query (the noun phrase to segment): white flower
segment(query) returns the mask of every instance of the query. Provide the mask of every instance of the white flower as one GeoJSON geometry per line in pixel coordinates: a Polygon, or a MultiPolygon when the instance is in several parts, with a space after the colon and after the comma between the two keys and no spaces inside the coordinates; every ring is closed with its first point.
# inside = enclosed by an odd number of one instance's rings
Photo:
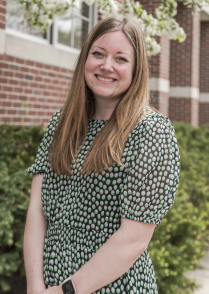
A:
{"type": "Polygon", "coordinates": [[[56,0],[47,0],[47,4],[52,4],[56,3],[56,0]]]}
{"type": "Polygon", "coordinates": [[[48,16],[49,15],[41,15],[38,17],[38,21],[44,25],[46,25],[47,24],[49,19],[48,16]]]}
{"type": "Polygon", "coordinates": [[[60,5],[71,4],[71,0],[70,2],[66,0],[57,0],[59,1],[55,0],[48,0],[49,3],[55,3],[56,5],[60,5]]]}
{"type": "Polygon", "coordinates": [[[52,4],[48,4],[48,3],[44,5],[45,8],[49,10],[54,10],[56,6],[56,4],[50,3],[52,4]]]}
{"type": "Polygon", "coordinates": [[[95,3],[96,0],[83,0],[86,4],[90,6],[91,5],[94,3],[95,3]]]}
{"type": "Polygon", "coordinates": [[[153,39],[152,39],[149,37],[145,37],[146,42],[148,51],[148,54],[149,56],[158,54],[161,50],[161,46],[153,39]]]}
{"type": "Polygon", "coordinates": [[[129,1],[131,0],[126,0],[124,3],[125,10],[125,14],[128,15],[132,14],[133,16],[134,12],[134,8],[131,2],[129,1]]]}
{"type": "Polygon", "coordinates": [[[69,11],[70,7],[71,6],[67,7],[68,4],[67,1],[60,1],[56,3],[55,11],[56,15],[57,15],[61,16],[65,14],[69,11]]]}
{"type": "Polygon", "coordinates": [[[113,15],[117,15],[118,9],[116,2],[116,1],[113,0],[109,0],[109,2],[111,9],[113,15]]]}
{"type": "Polygon", "coordinates": [[[146,20],[147,18],[147,12],[148,11],[144,10],[141,16],[141,18],[146,20]]]}
{"type": "Polygon", "coordinates": [[[140,3],[139,2],[135,2],[135,9],[138,9],[140,5],[140,3]]]}
{"type": "Polygon", "coordinates": [[[154,37],[155,33],[156,30],[153,29],[153,27],[149,26],[147,26],[145,30],[146,34],[149,35],[153,35],[154,37]]]}
{"type": "Polygon", "coordinates": [[[161,13],[161,12],[158,8],[157,10],[156,8],[155,13],[158,19],[160,19],[162,14],[161,13]]]}
{"type": "Polygon", "coordinates": [[[38,12],[39,9],[37,5],[35,4],[31,4],[29,7],[29,12],[32,13],[38,12]]]}
{"type": "Polygon", "coordinates": [[[29,20],[32,19],[33,15],[33,14],[27,11],[24,15],[24,18],[29,20]]]}

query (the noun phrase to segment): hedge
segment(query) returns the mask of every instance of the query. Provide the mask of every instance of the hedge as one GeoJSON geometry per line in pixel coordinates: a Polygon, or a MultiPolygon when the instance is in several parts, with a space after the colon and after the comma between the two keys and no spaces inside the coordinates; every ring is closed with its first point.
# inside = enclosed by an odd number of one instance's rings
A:
{"type": "MultiPolygon", "coordinates": [[[[209,130],[207,126],[196,128],[186,124],[179,123],[175,123],[175,127],[181,158],[181,174],[175,202],[172,208],[156,229],[148,249],[154,265],[158,286],[159,294],[190,294],[197,286],[195,282],[185,277],[185,273],[197,267],[197,263],[201,260],[205,253],[206,246],[208,243],[209,221],[208,215],[209,207],[209,130]]],[[[24,173],[25,168],[29,166],[33,163],[38,146],[44,133],[43,127],[28,127],[3,125],[0,128],[0,239],[0,293],[11,294],[18,292],[21,294],[25,293],[25,276],[23,260],[23,234],[30,192],[30,188],[32,176],[24,173]]]]}
{"type": "Polygon", "coordinates": [[[18,283],[21,282],[25,286],[25,276],[23,260],[23,235],[29,199],[31,182],[32,177],[24,172],[25,168],[29,166],[33,163],[38,146],[44,133],[43,127],[37,127],[27,128],[19,126],[1,125],[0,130],[0,213],[0,293],[5,292],[11,289],[11,293],[16,293],[16,289],[17,285],[22,290],[18,283]]]}

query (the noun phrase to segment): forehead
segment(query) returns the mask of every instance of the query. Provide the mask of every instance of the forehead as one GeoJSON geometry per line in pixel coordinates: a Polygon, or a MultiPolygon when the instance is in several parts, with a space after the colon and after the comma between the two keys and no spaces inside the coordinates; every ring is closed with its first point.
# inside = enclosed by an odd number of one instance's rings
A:
{"type": "Polygon", "coordinates": [[[111,50],[112,51],[121,52],[134,53],[134,50],[128,39],[125,34],[121,31],[112,31],[114,32],[110,32],[103,35],[99,38],[92,44],[91,48],[98,46],[103,48],[107,51],[111,50]]]}

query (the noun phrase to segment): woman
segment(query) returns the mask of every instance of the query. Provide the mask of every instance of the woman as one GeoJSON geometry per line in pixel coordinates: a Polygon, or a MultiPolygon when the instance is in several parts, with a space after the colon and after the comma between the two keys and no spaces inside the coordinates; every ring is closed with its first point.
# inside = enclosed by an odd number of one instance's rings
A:
{"type": "Polygon", "coordinates": [[[149,93],[148,86],[149,76],[146,47],[143,33],[136,23],[125,18],[111,18],[102,21],[91,31],[84,44],[77,62],[69,93],[62,111],[58,111],[51,119],[46,133],[40,145],[35,162],[27,171],[35,175],[32,182],[31,198],[27,217],[24,241],[24,253],[28,293],[56,294],[61,293],[67,294],[76,293],[80,294],[99,293],[158,293],[152,263],[146,249],[155,228],[172,205],[179,178],[179,153],[174,130],[170,121],[149,107],[149,93]]]}

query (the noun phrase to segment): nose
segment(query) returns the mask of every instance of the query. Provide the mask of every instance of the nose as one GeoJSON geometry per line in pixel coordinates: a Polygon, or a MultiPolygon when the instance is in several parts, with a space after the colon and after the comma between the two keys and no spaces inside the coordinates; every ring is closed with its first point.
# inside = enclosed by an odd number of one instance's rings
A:
{"type": "Polygon", "coordinates": [[[100,66],[101,70],[106,71],[112,72],[114,71],[113,66],[113,62],[111,58],[109,57],[103,59],[101,64],[100,66]]]}

